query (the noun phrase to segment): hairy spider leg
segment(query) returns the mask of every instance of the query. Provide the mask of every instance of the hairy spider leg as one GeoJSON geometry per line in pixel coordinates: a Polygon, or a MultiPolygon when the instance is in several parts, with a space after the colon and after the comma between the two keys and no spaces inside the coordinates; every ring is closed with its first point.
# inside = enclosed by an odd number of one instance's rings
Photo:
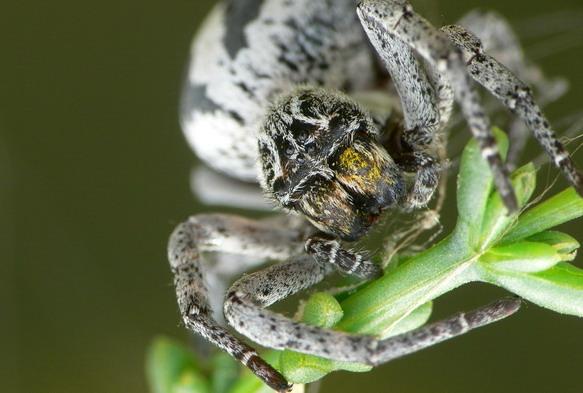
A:
{"type": "Polygon", "coordinates": [[[279,349],[289,349],[334,360],[364,363],[372,365],[379,365],[465,333],[473,329],[495,322],[516,312],[520,306],[520,300],[516,298],[503,299],[470,312],[457,314],[447,319],[430,324],[406,333],[382,340],[366,335],[358,335],[321,328],[294,321],[282,315],[265,309],[274,303],[320,282],[330,270],[329,265],[314,264],[311,258],[299,256],[283,264],[273,265],[265,269],[243,277],[232,286],[227,295],[224,309],[227,320],[240,333],[263,346],[279,349]]]}
{"type": "MultiPolygon", "coordinates": [[[[446,74],[453,89],[455,98],[459,105],[473,135],[477,139],[483,156],[488,163],[493,173],[495,183],[505,204],[509,211],[516,211],[518,207],[516,197],[510,181],[509,173],[500,155],[491,129],[489,120],[483,109],[478,95],[473,86],[473,82],[465,68],[461,51],[452,44],[444,33],[434,27],[426,20],[414,12],[412,7],[406,0],[364,0],[359,4],[357,12],[366,31],[373,43],[381,43],[391,39],[391,35],[395,36],[421,55],[431,67],[436,68],[438,72],[446,74]]],[[[385,50],[382,45],[375,45],[375,49],[382,54],[385,50]]]]}
{"type": "Polygon", "coordinates": [[[455,100],[455,96],[452,88],[446,75],[440,72],[428,62],[425,60],[423,61],[425,70],[432,83],[436,95],[438,111],[439,111],[439,129],[441,130],[445,129],[448,124],[452,114],[455,100]]]}
{"type": "Polygon", "coordinates": [[[440,168],[439,161],[432,153],[424,150],[431,146],[442,123],[440,119],[442,112],[447,118],[447,105],[442,105],[447,101],[450,90],[447,84],[442,79],[434,78],[431,82],[426,72],[408,45],[390,33],[382,36],[374,33],[374,28],[367,23],[363,23],[366,32],[375,48],[382,48],[378,52],[391,77],[392,82],[398,92],[402,105],[404,117],[404,130],[400,136],[400,140],[389,150],[395,161],[404,171],[416,174],[412,185],[403,204],[408,208],[425,207],[433,195],[438,185],[440,168]],[[432,82],[436,83],[437,97],[432,82]]]}
{"type": "MultiPolygon", "coordinates": [[[[178,225],[170,237],[168,248],[168,257],[173,275],[178,305],[185,326],[193,332],[200,335],[232,356],[248,367],[272,388],[285,391],[289,386],[282,375],[260,358],[255,350],[235,337],[216,322],[212,315],[212,310],[209,304],[209,290],[205,283],[205,277],[214,269],[203,262],[202,253],[219,252],[253,257],[256,261],[255,266],[268,259],[281,261],[300,254],[316,273],[326,274],[335,269],[343,273],[369,279],[377,277],[382,273],[380,267],[359,254],[342,248],[337,240],[329,240],[313,236],[304,241],[311,229],[304,220],[300,222],[289,216],[278,216],[260,220],[247,219],[239,216],[220,214],[202,214],[191,217],[186,221],[178,225]],[[310,255],[304,255],[304,247],[310,255]]],[[[279,281],[274,278],[273,285],[274,290],[278,290],[279,281]]],[[[312,278],[318,282],[323,278],[316,274],[312,278]]],[[[316,283],[308,280],[304,285],[310,286],[316,283]]],[[[239,324],[234,328],[240,328],[239,324]]]]}
{"type": "MultiPolygon", "coordinates": [[[[546,77],[540,67],[530,61],[525,55],[519,39],[509,22],[501,15],[494,11],[473,10],[461,18],[457,24],[464,27],[481,40],[483,48],[495,59],[504,65],[520,79],[533,87],[539,104],[542,108],[547,104],[556,100],[566,93],[568,89],[568,83],[563,77],[546,77]]],[[[506,161],[510,168],[515,167],[525,147],[530,135],[528,129],[520,118],[513,117],[507,127],[507,131],[511,142],[509,148],[506,161]]]]}
{"type": "Polygon", "coordinates": [[[479,39],[461,26],[452,25],[441,28],[462,52],[471,76],[504,104],[508,109],[517,114],[532,131],[537,140],[549,156],[580,195],[583,195],[583,176],[576,168],[569,154],[551,128],[550,124],[533,98],[530,88],[506,67],[485,52],[479,39]]]}
{"type": "Polygon", "coordinates": [[[177,226],[170,238],[168,248],[168,257],[173,274],[178,305],[184,323],[188,329],[198,334],[225,351],[249,368],[268,385],[278,391],[288,390],[290,386],[282,375],[262,359],[254,349],[241,341],[217,323],[213,318],[208,299],[208,294],[203,275],[202,252],[220,251],[253,256],[260,261],[267,258],[281,260],[289,257],[302,251],[302,231],[275,226],[270,222],[254,221],[235,216],[215,214],[193,216],[177,226]]]}
{"type": "Polygon", "coordinates": [[[473,10],[462,17],[456,24],[463,27],[479,38],[485,51],[498,61],[503,64],[520,79],[534,87],[540,103],[546,103],[554,101],[566,92],[568,84],[563,77],[546,77],[540,67],[527,58],[517,35],[508,21],[496,11],[489,11],[473,10]]]}

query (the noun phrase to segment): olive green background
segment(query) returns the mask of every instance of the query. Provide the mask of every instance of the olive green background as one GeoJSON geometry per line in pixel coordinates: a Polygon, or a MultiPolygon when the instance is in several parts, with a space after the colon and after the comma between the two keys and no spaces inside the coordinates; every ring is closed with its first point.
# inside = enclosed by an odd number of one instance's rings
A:
{"type": "MultiPolygon", "coordinates": [[[[188,174],[196,160],[183,139],[177,121],[177,101],[191,37],[213,1],[73,1],[69,0],[3,2],[0,19],[0,238],[0,392],[96,393],[147,392],[143,369],[145,347],[156,334],[167,334],[186,341],[187,335],[180,327],[165,254],[166,240],[175,224],[190,214],[203,211],[189,191],[188,174]]],[[[518,315],[505,322],[392,363],[367,374],[338,373],[325,379],[322,392],[564,392],[583,392],[583,321],[527,305],[518,315]]],[[[548,74],[568,76],[573,86],[569,95],[546,110],[553,121],[582,110],[583,86],[583,4],[581,0],[443,1],[414,3],[436,24],[451,23],[468,10],[480,6],[499,10],[510,18],[524,36],[529,53],[538,57],[548,74]],[[537,34],[576,21],[569,33],[535,38],[537,34]],[[543,16],[564,12],[551,23],[543,23],[543,16]]],[[[502,295],[500,290],[475,285],[450,294],[436,304],[436,314],[444,315],[502,295]]],[[[582,220],[565,227],[583,241],[582,220]]],[[[445,210],[445,223],[451,223],[452,210],[445,210]]]]}

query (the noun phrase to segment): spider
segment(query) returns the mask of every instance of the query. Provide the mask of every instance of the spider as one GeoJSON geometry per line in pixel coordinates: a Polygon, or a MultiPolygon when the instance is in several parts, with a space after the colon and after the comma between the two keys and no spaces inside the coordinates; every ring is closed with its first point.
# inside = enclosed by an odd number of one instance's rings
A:
{"type": "MultiPolygon", "coordinates": [[[[252,259],[254,264],[267,260],[285,261],[239,279],[226,293],[223,316],[236,331],[266,348],[286,348],[331,359],[377,365],[508,316],[518,309],[517,300],[505,300],[384,340],[308,326],[266,309],[269,305],[318,283],[335,270],[367,280],[380,276],[383,271],[365,256],[344,245],[364,237],[383,212],[392,208],[413,210],[427,206],[436,189],[443,164],[436,152],[456,101],[493,172],[497,189],[509,211],[517,210],[516,198],[472,79],[480,84],[527,124],[540,144],[579,193],[583,195],[583,179],[531,95],[531,90],[513,72],[486,52],[478,36],[458,24],[437,29],[416,13],[406,0],[229,0],[219,3],[205,21],[193,43],[191,64],[183,93],[181,112],[184,134],[199,157],[211,167],[239,180],[260,183],[266,195],[291,216],[257,221],[223,214],[197,215],[178,225],[170,237],[168,252],[180,312],[185,326],[238,359],[273,389],[284,392],[291,388],[285,378],[262,359],[255,350],[226,330],[214,319],[202,265],[202,253],[221,251],[241,255],[241,261],[252,259]]],[[[512,59],[520,50],[506,22],[497,15],[474,13],[463,19],[488,46],[496,47],[501,58],[512,59]]],[[[519,63],[511,67],[520,75],[519,63]]]]}

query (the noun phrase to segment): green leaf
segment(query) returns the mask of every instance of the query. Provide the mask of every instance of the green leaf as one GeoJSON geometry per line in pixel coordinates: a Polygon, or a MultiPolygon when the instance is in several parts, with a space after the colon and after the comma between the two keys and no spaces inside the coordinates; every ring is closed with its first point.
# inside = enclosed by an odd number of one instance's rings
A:
{"type": "Polygon", "coordinates": [[[146,373],[152,393],[175,393],[175,389],[190,387],[203,389],[199,390],[180,391],[191,393],[207,393],[204,387],[208,385],[193,354],[174,341],[164,337],[160,337],[155,339],[148,350],[146,364],[146,373]]]}
{"type": "Polygon", "coordinates": [[[343,311],[337,300],[331,295],[327,293],[316,293],[311,296],[304,306],[303,315],[303,321],[308,324],[315,326],[329,328],[334,326],[343,316],[343,311]]]}
{"type": "Polygon", "coordinates": [[[503,244],[508,244],[533,235],[566,222],[583,216],[583,198],[577,194],[573,188],[569,188],[537,205],[520,216],[515,226],[504,237],[501,242],[503,244]]]}
{"type": "Polygon", "coordinates": [[[185,370],[181,375],[177,382],[173,385],[172,389],[172,393],[210,393],[211,391],[210,386],[207,380],[200,374],[193,370],[185,370]]]}
{"type": "Polygon", "coordinates": [[[213,393],[227,393],[232,385],[233,385],[239,376],[239,363],[234,360],[231,356],[224,352],[219,352],[212,358],[212,375],[211,373],[212,389],[213,393]]]}
{"type": "Polygon", "coordinates": [[[561,262],[550,269],[536,273],[502,272],[497,272],[488,276],[484,276],[486,281],[504,288],[538,305],[560,313],[573,315],[583,317],[583,270],[567,263],[561,262]]]}
{"type": "Polygon", "coordinates": [[[529,237],[525,240],[548,244],[554,248],[561,255],[562,261],[571,261],[575,259],[577,250],[580,246],[580,243],[570,235],[557,231],[545,231],[529,237]]]}
{"type": "MultiPolygon", "coordinates": [[[[484,214],[493,184],[493,177],[488,163],[482,158],[479,146],[477,140],[471,139],[463,151],[457,183],[458,230],[468,234],[467,245],[471,247],[477,247],[480,236],[480,224],[483,220],[484,214]]],[[[495,127],[493,130],[502,156],[505,157],[508,147],[508,140],[505,133],[495,127]]]]}
{"type": "Polygon", "coordinates": [[[372,366],[361,364],[335,361],[318,357],[286,350],[282,353],[280,366],[282,374],[290,381],[297,383],[310,383],[320,379],[331,372],[341,370],[356,372],[364,372],[372,370],[372,366]]]}
{"type": "Polygon", "coordinates": [[[250,373],[244,373],[241,377],[236,383],[230,391],[230,393],[273,393],[273,390],[270,388],[262,381],[249,372],[250,373]]]}
{"type": "Polygon", "coordinates": [[[341,303],[345,315],[336,328],[344,331],[386,337],[402,319],[427,302],[469,281],[472,278],[464,274],[472,265],[472,255],[466,245],[458,238],[450,236],[427,250],[416,255],[375,281],[369,284],[350,296],[341,303]]]}
{"type": "Polygon", "coordinates": [[[562,260],[562,255],[553,247],[545,243],[527,242],[519,242],[504,246],[496,247],[490,250],[480,257],[479,261],[484,268],[499,271],[532,273],[542,271],[550,268],[562,260]]]}
{"type": "Polygon", "coordinates": [[[433,308],[433,302],[430,301],[417,308],[406,317],[400,321],[389,331],[387,333],[384,337],[385,338],[398,335],[415,329],[420,327],[424,325],[429,319],[431,315],[433,308]]]}

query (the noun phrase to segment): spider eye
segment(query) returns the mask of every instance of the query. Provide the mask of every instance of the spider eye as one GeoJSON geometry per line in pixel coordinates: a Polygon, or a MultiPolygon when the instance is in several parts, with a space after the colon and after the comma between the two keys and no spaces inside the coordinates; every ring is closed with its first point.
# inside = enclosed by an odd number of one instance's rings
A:
{"type": "Polygon", "coordinates": [[[334,135],[336,135],[343,132],[346,127],[346,123],[344,118],[342,116],[338,115],[330,119],[329,124],[330,132],[334,135]]]}
{"type": "Polygon", "coordinates": [[[280,151],[282,151],[285,158],[291,158],[294,154],[296,150],[292,144],[287,140],[284,140],[280,151]]]}
{"type": "Polygon", "coordinates": [[[273,180],[272,187],[274,193],[278,195],[279,195],[283,194],[285,185],[283,180],[281,176],[273,180]]]}
{"type": "Polygon", "coordinates": [[[355,136],[360,137],[364,137],[368,136],[370,132],[369,127],[367,123],[363,121],[360,121],[358,127],[355,131],[355,136]]]}

